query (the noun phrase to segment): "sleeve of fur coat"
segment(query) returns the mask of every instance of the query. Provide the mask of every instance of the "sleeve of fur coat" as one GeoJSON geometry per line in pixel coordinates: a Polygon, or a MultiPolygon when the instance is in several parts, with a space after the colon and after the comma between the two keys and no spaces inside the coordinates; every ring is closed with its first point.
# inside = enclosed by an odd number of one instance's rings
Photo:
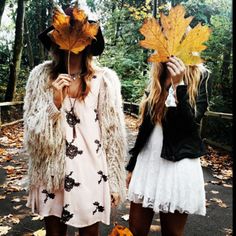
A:
{"type": "Polygon", "coordinates": [[[121,89],[121,85],[118,77],[116,73],[108,68],[104,68],[103,77],[103,82],[100,89],[99,98],[99,118],[102,136],[102,144],[106,155],[108,166],[108,171],[110,187],[111,192],[115,193],[119,193],[123,202],[126,194],[125,187],[125,164],[124,162],[127,150],[125,122],[122,103],[121,89]]]}
{"type": "Polygon", "coordinates": [[[40,159],[45,159],[49,156],[53,154],[54,151],[60,147],[63,139],[60,127],[60,111],[56,107],[53,102],[53,97],[52,92],[49,88],[47,84],[49,76],[50,66],[50,62],[46,62],[37,66],[31,71],[26,87],[26,92],[24,100],[24,143],[27,150],[31,157],[36,156],[40,159]]]}

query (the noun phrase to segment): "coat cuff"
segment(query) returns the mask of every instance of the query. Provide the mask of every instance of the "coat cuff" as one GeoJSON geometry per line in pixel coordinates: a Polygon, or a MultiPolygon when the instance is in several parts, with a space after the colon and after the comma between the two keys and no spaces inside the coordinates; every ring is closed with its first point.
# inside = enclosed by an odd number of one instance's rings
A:
{"type": "Polygon", "coordinates": [[[133,172],[134,169],[136,164],[137,158],[137,156],[131,156],[129,161],[125,168],[127,171],[132,172],[133,172]]]}
{"type": "Polygon", "coordinates": [[[53,120],[54,121],[56,121],[59,117],[61,113],[59,109],[58,109],[54,103],[55,102],[51,102],[48,106],[47,111],[49,115],[49,118],[53,120]]]}
{"type": "Polygon", "coordinates": [[[176,92],[177,100],[179,103],[185,101],[187,98],[188,100],[187,89],[187,85],[178,85],[176,89],[176,92]]]}

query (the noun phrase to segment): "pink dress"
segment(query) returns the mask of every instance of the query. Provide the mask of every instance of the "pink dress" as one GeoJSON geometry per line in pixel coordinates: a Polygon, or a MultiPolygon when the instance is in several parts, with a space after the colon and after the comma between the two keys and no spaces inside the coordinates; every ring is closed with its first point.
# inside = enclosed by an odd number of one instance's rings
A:
{"type": "Polygon", "coordinates": [[[91,90],[83,102],[67,96],[63,102],[62,111],[62,120],[66,133],[66,163],[64,189],[53,192],[47,192],[42,185],[30,192],[26,206],[31,207],[32,211],[44,217],[51,215],[60,217],[63,223],[76,227],[85,227],[93,224],[97,222],[102,222],[106,224],[110,224],[110,204],[111,204],[106,157],[101,148],[101,138],[97,107],[98,105],[98,97],[102,78],[95,75],[91,81],[91,90]],[[71,112],[71,102],[74,103],[75,100],[74,112],[75,116],[71,112]],[[76,136],[73,140],[73,127],[75,126],[76,136]]]}

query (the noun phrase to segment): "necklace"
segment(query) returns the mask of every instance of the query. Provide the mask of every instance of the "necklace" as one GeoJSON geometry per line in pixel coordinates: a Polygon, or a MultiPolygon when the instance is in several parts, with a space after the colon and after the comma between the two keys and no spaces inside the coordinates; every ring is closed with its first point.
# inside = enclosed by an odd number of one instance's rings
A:
{"type": "Polygon", "coordinates": [[[78,72],[74,74],[71,74],[71,78],[74,80],[75,80],[79,77],[80,77],[81,72],[78,72]]]}
{"type": "MultiPolygon", "coordinates": [[[[74,102],[72,103],[70,96],[68,96],[71,108],[70,111],[66,112],[67,113],[66,116],[67,122],[69,125],[69,126],[73,128],[73,142],[76,137],[77,137],[76,132],[76,131],[75,127],[77,123],[80,123],[80,119],[76,117],[74,109],[77,98],[79,93],[79,88],[76,95],[75,99],[74,97],[74,102]]],[[[78,78],[78,75],[76,75],[74,80],[78,78]]],[[[69,93],[69,86],[68,88],[68,95],[69,93]]]]}

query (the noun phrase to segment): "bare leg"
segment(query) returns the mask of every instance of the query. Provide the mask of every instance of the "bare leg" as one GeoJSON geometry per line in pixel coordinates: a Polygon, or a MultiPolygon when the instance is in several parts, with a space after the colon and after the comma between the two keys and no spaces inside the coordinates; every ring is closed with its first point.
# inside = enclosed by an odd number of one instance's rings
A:
{"type": "Polygon", "coordinates": [[[59,217],[53,216],[47,216],[49,217],[44,217],[46,232],[46,236],[66,236],[67,229],[67,225],[61,222],[59,217]]]}
{"type": "Polygon", "coordinates": [[[129,227],[134,236],[146,236],[148,235],[154,214],[153,210],[150,208],[146,208],[142,207],[142,204],[137,204],[133,202],[131,202],[130,213],[129,223],[129,227]]]}
{"type": "Polygon", "coordinates": [[[79,236],[99,236],[99,224],[98,222],[94,224],[86,227],[80,228],[79,229],[79,236]]]}
{"type": "Polygon", "coordinates": [[[187,217],[188,215],[184,213],[182,214],[177,211],[174,212],[176,213],[166,213],[160,212],[161,231],[163,236],[182,236],[184,231],[185,223],[186,225],[187,217]]]}

